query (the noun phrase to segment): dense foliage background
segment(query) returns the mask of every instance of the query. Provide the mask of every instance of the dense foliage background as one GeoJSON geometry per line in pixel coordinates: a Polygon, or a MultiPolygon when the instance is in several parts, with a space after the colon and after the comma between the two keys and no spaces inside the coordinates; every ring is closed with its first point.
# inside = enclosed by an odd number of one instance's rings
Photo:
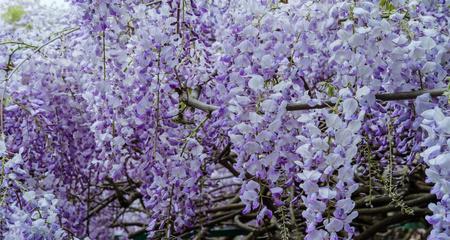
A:
{"type": "Polygon", "coordinates": [[[270,0],[72,0],[65,8],[44,6],[38,1],[1,1],[0,40],[0,158],[0,239],[121,239],[145,237],[156,239],[210,239],[226,228],[245,239],[450,239],[450,116],[449,103],[450,43],[449,38],[450,2],[443,0],[342,1],[270,0]]]}

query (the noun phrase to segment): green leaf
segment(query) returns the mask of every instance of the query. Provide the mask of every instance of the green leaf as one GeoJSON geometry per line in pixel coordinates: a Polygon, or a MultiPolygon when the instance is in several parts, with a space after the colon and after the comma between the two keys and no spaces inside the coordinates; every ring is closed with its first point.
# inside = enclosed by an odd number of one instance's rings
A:
{"type": "Polygon", "coordinates": [[[389,15],[395,12],[396,10],[394,5],[388,0],[381,0],[379,4],[380,4],[380,7],[383,11],[384,12],[388,14],[389,15]]]}
{"type": "Polygon", "coordinates": [[[25,26],[26,29],[28,30],[32,30],[33,27],[31,23],[27,23],[25,26]]]}
{"type": "Polygon", "coordinates": [[[410,223],[406,223],[402,225],[402,227],[403,229],[412,230],[420,229],[425,228],[425,225],[421,222],[408,222],[410,223]]]}
{"type": "Polygon", "coordinates": [[[449,82],[447,89],[444,93],[444,94],[442,95],[447,96],[448,100],[448,103],[450,103],[450,78],[447,78],[447,79],[449,82]]]}
{"type": "Polygon", "coordinates": [[[11,96],[6,96],[4,99],[3,103],[4,107],[5,107],[9,106],[12,102],[13,101],[11,96]]]}
{"type": "Polygon", "coordinates": [[[22,6],[18,5],[14,6],[11,6],[7,8],[6,13],[5,11],[2,15],[2,19],[6,22],[11,24],[16,22],[20,21],[25,14],[26,13],[22,6]]]}

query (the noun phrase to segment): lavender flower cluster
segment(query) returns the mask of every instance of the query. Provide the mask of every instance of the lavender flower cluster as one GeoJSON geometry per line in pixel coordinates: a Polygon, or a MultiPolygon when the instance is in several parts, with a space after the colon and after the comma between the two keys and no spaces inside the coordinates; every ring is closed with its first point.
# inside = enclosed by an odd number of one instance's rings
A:
{"type": "Polygon", "coordinates": [[[27,5],[25,17],[15,24],[0,21],[0,96],[1,100],[0,113],[0,239],[109,239],[115,236],[131,238],[144,231],[150,239],[181,237],[232,218],[247,230],[274,226],[282,233],[288,229],[292,238],[307,239],[354,239],[370,230],[370,224],[364,225],[365,202],[388,196],[393,205],[408,209],[403,204],[413,186],[437,197],[428,205],[433,214],[425,217],[433,229],[428,239],[449,239],[450,177],[450,120],[448,97],[425,94],[411,100],[380,101],[379,94],[446,88],[450,71],[449,2],[433,0],[416,1],[260,0],[225,1],[189,0],[143,1],[139,0],[71,0],[72,12],[45,11],[33,4],[27,5]],[[312,109],[288,112],[288,105],[296,102],[307,103],[312,109]],[[403,191],[396,180],[396,175],[416,181],[403,191]],[[253,220],[241,224],[240,215],[253,220]],[[23,26],[29,22],[36,24],[30,29],[23,26]],[[313,108],[324,103],[326,108],[313,108]]]}

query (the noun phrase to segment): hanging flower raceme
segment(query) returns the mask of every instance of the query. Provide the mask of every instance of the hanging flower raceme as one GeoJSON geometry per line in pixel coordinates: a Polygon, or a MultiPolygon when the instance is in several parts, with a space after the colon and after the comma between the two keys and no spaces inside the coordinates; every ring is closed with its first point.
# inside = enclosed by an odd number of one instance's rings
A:
{"type": "Polygon", "coordinates": [[[358,111],[359,107],[358,102],[347,89],[342,89],[334,113],[327,110],[323,110],[300,117],[298,121],[303,124],[302,134],[297,137],[302,143],[295,152],[302,158],[297,163],[301,170],[297,175],[300,182],[299,186],[304,193],[301,197],[306,209],[302,214],[307,224],[305,239],[337,239],[340,232],[345,231],[350,239],[355,233],[355,229],[350,224],[358,215],[353,209],[356,205],[350,196],[357,190],[358,185],[353,178],[356,166],[356,157],[359,144],[361,140],[360,131],[365,111],[358,111]],[[314,119],[318,122],[324,121],[321,129],[310,121],[314,119]]]}
{"type": "Polygon", "coordinates": [[[431,193],[435,194],[439,200],[437,203],[431,203],[428,207],[434,214],[426,217],[427,221],[434,226],[428,239],[446,239],[450,233],[450,169],[450,117],[447,112],[438,107],[424,111],[421,115],[423,119],[421,126],[426,132],[427,136],[422,143],[424,150],[420,155],[428,166],[426,171],[427,181],[434,184],[431,193]]]}

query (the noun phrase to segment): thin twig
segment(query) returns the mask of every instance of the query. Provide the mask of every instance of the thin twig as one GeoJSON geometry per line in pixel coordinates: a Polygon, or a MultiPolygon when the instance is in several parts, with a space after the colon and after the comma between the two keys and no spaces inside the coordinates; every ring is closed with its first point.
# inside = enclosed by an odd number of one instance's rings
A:
{"type": "Polygon", "coordinates": [[[48,41],[34,50],[33,53],[26,58],[21,61],[10,73],[6,78],[5,82],[6,81],[8,81],[17,70],[26,62],[31,59],[31,56],[37,53],[45,47],[50,44],[58,40],[67,35],[76,31],[80,29],[81,28],[77,27],[72,29],[48,41]]]}

